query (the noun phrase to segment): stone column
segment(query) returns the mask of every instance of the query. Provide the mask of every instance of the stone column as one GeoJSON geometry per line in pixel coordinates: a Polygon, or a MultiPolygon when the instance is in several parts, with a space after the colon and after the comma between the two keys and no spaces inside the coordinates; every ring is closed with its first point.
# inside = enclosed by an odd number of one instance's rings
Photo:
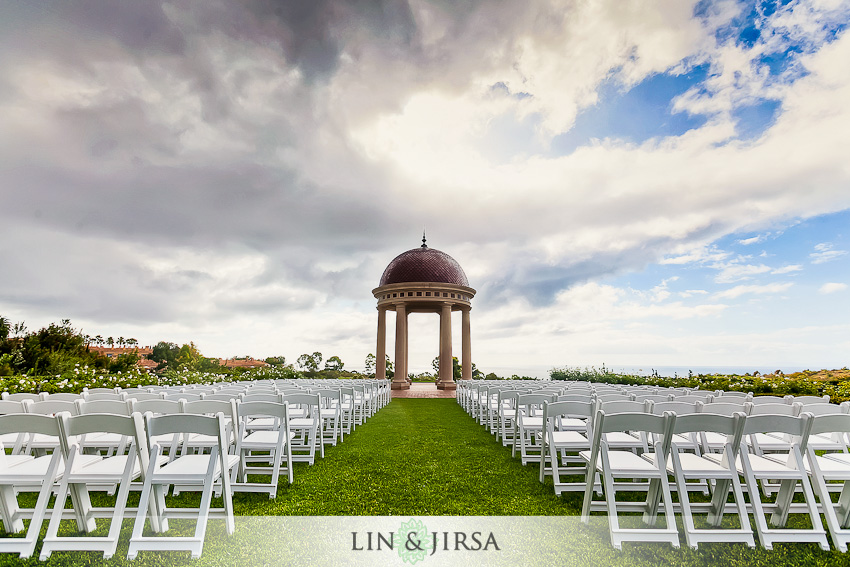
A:
{"type": "Polygon", "coordinates": [[[376,361],[376,379],[382,380],[386,378],[386,309],[382,307],[378,307],[378,321],[377,338],[376,361]]]}
{"type": "Polygon", "coordinates": [[[409,389],[410,385],[407,381],[407,315],[406,306],[403,302],[396,305],[396,333],[395,356],[395,373],[392,385],[392,389],[409,389]]]}
{"type": "Polygon", "coordinates": [[[469,381],[472,377],[471,336],[470,331],[470,308],[464,308],[462,311],[462,379],[469,381]]]}
{"type": "Polygon", "coordinates": [[[442,304],[440,315],[440,380],[438,384],[438,389],[446,389],[451,390],[456,389],[457,386],[453,379],[452,339],[451,328],[452,324],[451,319],[451,304],[447,302],[442,304]]]}

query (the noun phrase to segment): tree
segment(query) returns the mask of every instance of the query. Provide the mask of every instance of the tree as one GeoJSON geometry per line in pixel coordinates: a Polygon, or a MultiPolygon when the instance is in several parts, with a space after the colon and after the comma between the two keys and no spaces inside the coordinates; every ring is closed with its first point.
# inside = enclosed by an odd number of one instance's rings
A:
{"type": "Polygon", "coordinates": [[[313,372],[318,372],[323,356],[320,352],[315,352],[311,355],[306,353],[299,356],[297,360],[297,363],[301,369],[313,372]]]}
{"type": "Polygon", "coordinates": [[[93,339],[95,343],[99,346],[103,346],[104,342],[104,337],[103,339],[102,335],[98,334],[93,339]]]}
{"type": "Polygon", "coordinates": [[[117,342],[118,346],[123,348],[125,346],[126,342],[126,341],[123,336],[120,336],[117,340],[117,342]]]}
{"type": "Polygon", "coordinates": [[[114,346],[115,341],[114,340],[111,336],[106,339],[106,343],[108,344],[110,348],[114,346]]]}
{"type": "MultiPolygon", "coordinates": [[[[366,374],[375,375],[376,373],[376,356],[371,353],[367,355],[365,362],[365,370],[366,374]]],[[[385,361],[386,377],[389,379],[393,378],[394,374],[394,366],[388,355],[385,355],[385,361]]]]}
{"type": "Polygon", "coordinates": [[[0,341],[5,341],[8,337],[11,331],[11,325],[9,320],[4,317],[0,316],[0,341]]]}
{"type": "Polygon", "coordinates": [[[175,343],[160,341],[152,348],[152,352],[148,356],[149,359],[158,363],[157,370],[161,370],[167,367],[175,368],[180,349],[175,343]]]}
{"type": "Polygon", "coordinates": [[[273,366],[286,366],[286,360],[285,356],[281,356],[269,357],[264,360],[267,363],[273,366]]]}
{"type": "MultiPolygon", "coordinates": [[[[462,369],[459,362],[457,357],[453,357],[453,376],[454,380],[458,380],[462,379],[462,369]]],[[[438,355],[432,362],[432,366],[434,370],[435,375],[438,376],[440,375],[440,356],[438,355]]],[[[475,369],[475,365],[473,363],[472,368],[475,369]]]]}
{"type": "Polygon", "coordinates": [[[326,361],[324,369],[332,371],[343,371],[344,364],[338,356],[332,356],[326,361]]]}

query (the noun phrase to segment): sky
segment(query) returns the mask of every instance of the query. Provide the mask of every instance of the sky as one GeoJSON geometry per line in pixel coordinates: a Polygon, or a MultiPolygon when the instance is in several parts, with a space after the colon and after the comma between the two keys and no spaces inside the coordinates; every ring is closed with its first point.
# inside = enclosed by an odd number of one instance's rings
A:
{"type": "MultiPolygon", "coordinates": [[[[196,344],[206,356],[287,356],[319,351],[359,370],[375,347],[377,312],[371,291],[394,256],[418,246],[424,228],[429,245],[456,258],[476,291],[472,313],[473,362],[486,373],[542,375],[556,366],[738,366],[841,368],[850,362],[850,79],[850,4],[839,0],[805,0],[785,2],[653,0],[630,1],[196,0],[133,2],[59,0],[0,4],[0,315],[34,329],[66,318],[86,334],[196,344]]],[[[422,314],[410,318],[410,371],[427,371],[438,351],[438,316],[422,314]]],[[[455,324],[454,350],[460,354],[460,319],[455,324]]]]}

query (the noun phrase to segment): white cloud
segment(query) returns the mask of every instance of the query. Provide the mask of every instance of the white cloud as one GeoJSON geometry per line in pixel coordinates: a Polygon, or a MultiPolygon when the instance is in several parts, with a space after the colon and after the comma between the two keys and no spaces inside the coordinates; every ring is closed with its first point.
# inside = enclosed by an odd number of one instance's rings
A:
{"type": "Polygon", "coordinates": [[[818,291],[822,294],[829,294],[843,291],[847,289],[848,285],[844,283],[830,282],[831,283],[826,283],[821,286],[818,291]]]}
{"type": "Polygon", "coordinates": [[[794,283],[790,283],[758,285],[739,285],[729,289],[714,294],[714,297],[720,299],[734,299],[746,294],[754,294],[758,295],[780,293],[789,289],[794,283]]]}
{"type": "Polygon", "coordinates": [[[752,238],[737,240],[738,244],[745,245],[750,245],[760,243],[765,241],[768,235],[759,235],[752,238]]]}
{"type": "Polygon", "coordinates": [[[721,264],[723,263],[712,266],[720,270],[715,278],[715,282],[720,283],[731,283],[737,281],[751,279],[756,275],[767,273],[772,271],[770,267],[763,264],[757,265],[735,263],[721,264]]]}
{"type": "Polygon", "coordinates": [[[814,247],[816,252],[809,254],[812,264],[822,264],[836,259],[847,254],[847,250],[835,250],[832,243],[820,243],[814,247]]]}
{"type": "Polygon", "coordinates": [[[772,274],[783,274],[797,272],[802,271],[803,267],[799,264],[790,265],[784,266],[780,268],[775,269],[770,272],[772,274]]]}

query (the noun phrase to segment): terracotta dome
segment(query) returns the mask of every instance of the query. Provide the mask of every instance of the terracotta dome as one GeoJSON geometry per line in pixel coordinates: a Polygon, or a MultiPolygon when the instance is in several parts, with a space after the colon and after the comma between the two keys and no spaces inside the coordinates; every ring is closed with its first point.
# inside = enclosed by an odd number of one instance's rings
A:
{"type": "Polygon", "coordinates": [[[467,278],[459,263],[446,253],[423,245],[420,247],[404,252],[391,261],[385,270],[380,281],[380,286],[402,283],[417,282],[424,282],[445,283],[469,287],[467,278]]]}

